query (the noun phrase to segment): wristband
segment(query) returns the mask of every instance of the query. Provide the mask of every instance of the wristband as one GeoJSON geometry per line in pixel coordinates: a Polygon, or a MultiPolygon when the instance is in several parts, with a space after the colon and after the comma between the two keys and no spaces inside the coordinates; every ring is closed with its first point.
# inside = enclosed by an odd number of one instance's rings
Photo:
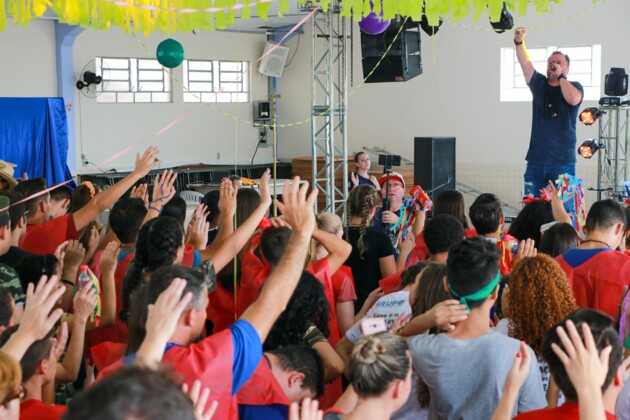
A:
{"type": "Polygon", "coordinates": [[[162,214],[161,213],[162,210],[157,208],[158,207],[155,207],[151,205],[149,205],[148,208],[149,210],[153,210],[157,212],[158,214],[162,214]]]}
{"type": "Polygon", "coordinates": [[[522,45],[523,43],[523,41],[516,41],[514,38],[514,44],[518,46],[518,45],[522,45]]]}
{"type": "Polygon", "coordinates": [[[568,80],[565,74],[561,74],[558,76],[558,80],[563,79],[568,80]]]}

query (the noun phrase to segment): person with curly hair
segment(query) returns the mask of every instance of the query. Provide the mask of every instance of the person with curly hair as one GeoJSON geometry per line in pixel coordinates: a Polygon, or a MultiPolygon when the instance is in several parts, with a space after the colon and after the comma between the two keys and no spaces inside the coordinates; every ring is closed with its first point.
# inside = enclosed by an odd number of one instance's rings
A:
{"type": "Polygon", "coordinates": [[[542,253],[536,256],[518,261],[510,275],[508,286],[504,295],[504,306],[503,311],[506,317],[496,331],[506,333],[504,327],[507,322],[507,334],[511,337],[524,341],[532,348],[537,356],[545,391],[548,389],[550,376],[548,365],[541,356],[544,338],[550,328],[557,324],[577,308],[576,302],[564,272],[552,258],[542,253]]]}
{"type": "Polygon", "coordinates": [[[304,344],[313,349],[322,357],[325,368],[324,378],[326,383],[333,382],[343,371],[345,365],[328,341],[329,334],[328,321],[330,306],[325,294],[323,285],[313,274],[304,271],[291,298],[288,303],[285,310],[280,314],[263,345],[265,351],[273,350],[290,345],[304,344]]]}

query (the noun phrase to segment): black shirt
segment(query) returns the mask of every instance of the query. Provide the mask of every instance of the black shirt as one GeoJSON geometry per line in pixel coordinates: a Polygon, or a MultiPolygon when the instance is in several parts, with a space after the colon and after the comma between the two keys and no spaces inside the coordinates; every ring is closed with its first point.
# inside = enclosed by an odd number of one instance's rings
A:
{"type": "Polygon", "coordinates": [[[348,237],[347,239],[352,246],[352,252],[344,264],[351,267],[355,283],[355,289],[357,296],[355,303],[355,313],[360,310],[370,292],[379,287],[378,283],[383,277],[380,268],[379,262],[380,258],[386,257],[394,254],[394,250],[389,238],[387,235],[372,228],[368,228],[363,238],[365,249],[363,255],[360,255],[358,244],[360,233],[360,227],[350,227],[348,231],[348,237]]]}

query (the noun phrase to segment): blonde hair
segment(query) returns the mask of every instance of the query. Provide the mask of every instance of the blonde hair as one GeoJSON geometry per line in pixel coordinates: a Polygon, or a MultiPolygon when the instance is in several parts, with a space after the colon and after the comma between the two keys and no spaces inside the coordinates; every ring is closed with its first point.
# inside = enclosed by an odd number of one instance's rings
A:
{"type": "Polygon", "coordinates": [[[10,354],[0,351],[0,403],[4,402],[5,404],[11,400],[19,391],[22,380],[22,372],[19,364],[10,354]]]}
{"type": "Polygon", "coordinates": [[[388,332],[377,334],[362,337],[354,346],[349,364],[349,379],[359,397],[374,397],[382,395],[395,381],[407,379],[411,366],[408,343],[401,337],[388,332]]]}
{"type": "MultiPolygon", "coordinates": [[[[317,215],[316,216],[317,229],[330,234],[336,235],[339,231],[343,229],[343,223],[340,217],[333,213],[324,212],[317,215]]],[[[316,258],[322,246],[319,242],[314,239],[311,239],[307,253],[307,257],[305,267],[309,266],[316,258]]]]}

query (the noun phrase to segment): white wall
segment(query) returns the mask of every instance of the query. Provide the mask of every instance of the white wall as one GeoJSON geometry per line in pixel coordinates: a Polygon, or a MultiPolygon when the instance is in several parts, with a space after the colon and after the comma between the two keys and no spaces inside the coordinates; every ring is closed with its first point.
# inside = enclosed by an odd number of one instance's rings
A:
{"type": "MultiPolygon", "coordinates": [[[[99,163],[128,146],[151,135],[187,112],[192,111],[188,116],[161,136],[150,139],[136,149],[141,151],[146,145],[155,144],[160,148],[163,166],[179,165],[184,163],[249,164],[258,140],[258,131],[252,125],[238,122],[231,118],[251,120],[252,112],[252,103],[230,104],[212,104],[215,109],[201,104],[182,103],[182,65],[174,70],[173,93],[173,102],[164,104],[155,103],[143,104],[111,104],[97,103],[95,99],[87,98],[77,92],[75,97],[77,148],[77,167],[82,168],[80,158],[83,153],[89,161],[99,163]]],[[[171,36],[184,46],[186,58],[195,59],[236,60],[250,61],[251,66],[249,74],[252,100],[267,99],[267,78],[258,76],[256,60],[261,55],[265,41],[264,35],[256,35],[214,32],[195,35],[184,33],[171,36]]],[[[75,74],[79,74],[85,64],[96,56],[148,58],[147,50],[154,55],[158,44],[168,36],[156,32],[147,39],[139,35],[137,39],[115,27],[106,32],[86,30],[78,36],[74,46],[74,64],[75,74]]],[[[135,158],[135,153],[127,153],[106,166],[119,168],[132,166],[135,158]]],[[[271,158],[271,147],[257,151],[255,162],[269,162],[271,158]]],[[[83,170],[95,171],[91,166],[83,170]]]]}
{"type": "Polygon", "coordinates": [[[57,93],[54,22],[49,20],[33,21],[29,27],[15,26],[10,16],[7,20],[7,26],[5,31],[0,33],[0,55],[1,59],[0,70],[0,97],[56,97],[57,93]]]}
{"type": "MultiPolygon", "coordinates": [[[[497,193],[511,203],[518,201],[524,168],[524,159],[529,141],[531,120],[531,102],[505,103],[499,102],[500,48],[512,46],[513,33],[497,34],[492,31],[484,14],[476,24],[467,19],[457,24],[445,22],[433,38],[422,33],[423,74],[405,83],[368,84],[359,88],[349,100],[349,149],[354,152],[365,146],[380,146],[413,160],[413,137],[418,136],[455,136],[457,140],[458,179],[480,189],[497,193]],[[464,27],[470,24],[481,30],[464,27]]],[[[531,7],[527,17],[514,16],[516,26],[530,26],[527,40],[530,46],[602,43],[602,74],[607,74],[610,67],[624,67],[630,71],[630,26],[626,23],[630,13],[630,3],[626,0],[607,0],[588,13],[581,13],[593,7],[591,0],[574,0],[553,6],[553,13],[538,16],[531,7]]],[[[286,70],[281,80],[281,89],[283,96],[283,122],[299,121],[309,116],[310,73],[309,49],[303,37],[295,62],[286,70]]],[[[281,130],[281,156],[310,155],[310,124],[281,130]]],[[[596,175],[596,160],[586,161],[578,160],[578,175],[583,176],[588,186],[593,186],[596,175]]],[[[362,80],[360,37],[355,27],[354,62],[355,86],[362,80]]],[[[597,136],[597,128],[578,125],[578,141],[597,136]]],[[[583,102],[582,107],[595,106],[595,101],[583,102]]]]}

